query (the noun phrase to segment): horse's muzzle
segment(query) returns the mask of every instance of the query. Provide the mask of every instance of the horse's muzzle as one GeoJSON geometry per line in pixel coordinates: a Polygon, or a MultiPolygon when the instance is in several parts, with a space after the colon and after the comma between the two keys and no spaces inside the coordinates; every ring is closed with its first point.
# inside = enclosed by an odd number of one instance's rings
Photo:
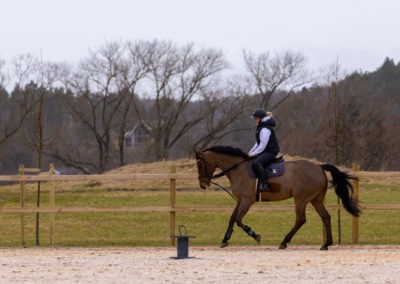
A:
{"type": "Polygon", "coordinates": [[[200,187],[204,190],[206,190],[210,185],[210,181],[208,180],[203,184],[205,185],[201,184],[200,183],[200,187]]]}

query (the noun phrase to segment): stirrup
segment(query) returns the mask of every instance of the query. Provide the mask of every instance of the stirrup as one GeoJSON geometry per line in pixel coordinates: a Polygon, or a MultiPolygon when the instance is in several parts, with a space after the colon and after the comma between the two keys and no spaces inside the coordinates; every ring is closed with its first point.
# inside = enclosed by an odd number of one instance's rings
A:
{"type": "Polygon", "coordinates": [[[257,183],[256,194],[256,201],[261,201],[261,193],[264,192],[269,192],[271,189],[268,183],[266,184],[262,183],[259,179],[257,183]]]}
{"type": "Polygon", "coordinates": [[[268,192],[272,189],[271,188],[268,183],[261,183],[260,188],[259,187],[260,192],[268,192]]]}

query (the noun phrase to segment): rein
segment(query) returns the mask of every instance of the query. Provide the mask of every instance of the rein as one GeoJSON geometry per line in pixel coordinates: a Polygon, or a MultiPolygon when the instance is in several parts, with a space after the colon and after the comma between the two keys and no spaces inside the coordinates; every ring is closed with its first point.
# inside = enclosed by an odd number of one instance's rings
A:
{"type": "Polygon", "coordinates": [[[228,188],[227,190],[227,188],[220,185],[212,181],[209,182],[219,187],[225,191],[236,201],[240,200],[230,192],[228,188]]]}
{"type": "MultiPolygon", "coordinates": [[[[221,177],[225,175],[231,170],[236,168],[243,163],[253,158],[251,157],[249,157],[240,162],[217,174],[211,177],[210,180],[213,179],[221,177]]],[[[204,161],[206,162],[205,159],[204,161]]]]}
{"type": "MultiPolygon", "coordinates": [[[[225,191],[236,201],[238,201],[238,198],[231,193],[227,188],[220,185],[212,181],[213,179],[222,177],[223,176],[224,176],[230,171],[236,168],[243,163],[253,158],[254,157],[248,157],[242,161],[236,164],[235,164],[227,169],[223,170],[219,173],[210,177],[206,176],[199,176],[198,178],[206,177],[207,179],[206,183],[210,183],[215,185],[219,187],[225,191]]],[[[200,153],[202,154],[202,158],[197,160],[197,163],[201,161],[202,161],[206,164],[211,166],[217,168],[217,166],[210,163],[205,160],[204,155],[201,151],[200,153]]]]}

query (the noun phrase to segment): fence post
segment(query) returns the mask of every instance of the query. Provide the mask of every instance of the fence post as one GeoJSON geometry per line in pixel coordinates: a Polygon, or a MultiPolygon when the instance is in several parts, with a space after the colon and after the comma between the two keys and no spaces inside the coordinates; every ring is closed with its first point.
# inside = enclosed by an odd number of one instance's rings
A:
{"type": "MultiPolygon", "coordinates": [[[[170,203],[171,209],[175,208],[176,200],[176,180],[175,178],[171,178],[170,181],[170,203]]],[[[176,220],[176,216],[175,211],[170,211],[170,236],[174,236],[175,234],[176,220]]],[[[170,238],[170,244],[171,246],[175,246],[175,240],[174,238],[170,238]]],[[[175,167],[171,167],[171,174],[175,174],[176,173],[176,169],[175,167]]]]}
{"type": "MultiPolygon", "coordinates": [[[[358,244],[359,242],[359,217],[352,216],[352,244],[358,244]]],[[[359,182],[358,178],[354,180],[353,179],[353,184],[354,192],[353,197],[358,203],[359,199],[359,182]]],[[[357,163],[353,163],[353,170],[356,174],[356,176],[358,176],[357,174],[360,168],[360,167],[357,163]]]]}
{"type": "MultiPolygon", "coordinates": [[[[25,182],[22,180],[20,180],[20,207],[23,208],[25,203],[25,182]]],[[[20,218],[21,216],[21,243],[24,248],[25,246],[25,222],[24,213],[21,213],[20,218]]],[[[19,173],[20,177],[24,176],[24,165],[20,165],[19,168],[19,173]]]]}
{"type": "MultiPolygon", "coordinates": [[[[50,236],[50,246],[54,246],[54,238],[55,218],[55,213],[53,212],[51,213],[50,214],[50,226],[49,230],[50,236]]],[[[52,209],[55,207],[55,184],[54,180],[51,180],[50,182],[49,201],[50,204],[49,204],[52,209]]],[[[55,173],[54,164],[50,164],[50,169],[49,171],[50,175],[55,175],[55,173]]]]}

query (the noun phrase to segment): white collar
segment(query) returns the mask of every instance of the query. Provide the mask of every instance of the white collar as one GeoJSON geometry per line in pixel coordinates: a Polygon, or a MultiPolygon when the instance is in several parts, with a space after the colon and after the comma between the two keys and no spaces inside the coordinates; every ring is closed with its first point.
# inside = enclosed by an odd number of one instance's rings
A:
{"type": "Polygon", "coordinates": [[[272,117],[269,116],[267,116],[263,118],[262,121],[263,122],[264,122],[270,119],[272,117]]]}

